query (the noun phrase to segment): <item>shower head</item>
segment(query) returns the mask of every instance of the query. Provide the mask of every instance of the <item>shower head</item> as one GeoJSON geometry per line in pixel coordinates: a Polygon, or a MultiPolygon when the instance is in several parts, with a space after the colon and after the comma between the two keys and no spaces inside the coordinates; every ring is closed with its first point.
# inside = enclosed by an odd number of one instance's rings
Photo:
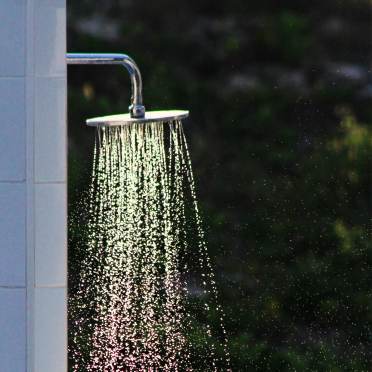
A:
{"type": "Polygon", "coordinates": [[[147,112],[143,118],[133,118],[128,114],[123,114],[106,116],[87,119],[86,124],[89,126],[103,127],[104,126],[120,126],[135,123],[160,122],[168,122],[176,120],[180,120],[188,117],[189,113],[188,111],[176,110],[169,110],[167,111],[151,111],[147,112]]]}
{"type": "Polygon", "coordinates": [[[110,64],[121,65],[125,67],[130,75],[132,91],[131,103],[128,114],[123,114],[100,117],[89,119],[85,122],[90,126],[119,126],[134,123],[159,122],[166,122],[183,119],[189,115],[188,111],[175,110],[163,111],[155,111],[145,112],[145,107],[143,106],[142,93],[142,80],[140,71],[133,59],[125,54],[80,53],[67,53],[66,58],[67,64],[85,64],[89,65],[106,64],[110,64]]]}

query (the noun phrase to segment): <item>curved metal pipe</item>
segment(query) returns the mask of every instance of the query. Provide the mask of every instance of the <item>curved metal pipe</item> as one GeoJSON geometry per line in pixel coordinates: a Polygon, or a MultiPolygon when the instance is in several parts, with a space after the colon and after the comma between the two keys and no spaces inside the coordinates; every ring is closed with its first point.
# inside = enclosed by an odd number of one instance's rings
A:
{"type": "Polygon", "coordinates": [[[125,67],[129,74],[131,82],[131,89],[132,93],[131,100],[131,104],[129,107],[129,113],[132,118],[143,118],[145,115],[145,107],[143,106],[142,89],[142,79],[140,71],[137,65],[132,58],[125,54],[109,53],[67,53],[66,58],[67,64],[86,65],[96,65],[101,64],[106,65],[121,65],[125,67]]]}

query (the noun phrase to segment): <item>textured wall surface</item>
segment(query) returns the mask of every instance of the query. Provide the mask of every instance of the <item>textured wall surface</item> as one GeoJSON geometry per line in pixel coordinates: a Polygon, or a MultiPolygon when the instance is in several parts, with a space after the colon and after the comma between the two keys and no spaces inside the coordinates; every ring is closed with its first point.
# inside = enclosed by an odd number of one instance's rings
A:
{"type": "Polygon", "coordinates": [[[66,270],[67,247],[66,216],[67,203],[66,188],[66,66],[65,62],[66,42],[66,0],[1,0],[0,5],[0,48],[2,52],[0,62],[0,248],[0,351],[1,371],[21,372],[25,371],[46,372],[67,371],[66,270]]]}

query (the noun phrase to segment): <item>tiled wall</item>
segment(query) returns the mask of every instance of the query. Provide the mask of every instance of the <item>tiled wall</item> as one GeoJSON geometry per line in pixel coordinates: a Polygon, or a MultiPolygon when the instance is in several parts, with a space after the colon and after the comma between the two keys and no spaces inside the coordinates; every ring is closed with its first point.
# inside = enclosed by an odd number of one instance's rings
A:
{"type": "Polygon", "coordinates": [[[0,230],[0,372],[67,372],[66,354],[67,344],[66,274],[67,270],[66,216],[67,212],[66,175],[66,67],[65,59],[66,44],[66,0],[0,0],[0,230]]]}

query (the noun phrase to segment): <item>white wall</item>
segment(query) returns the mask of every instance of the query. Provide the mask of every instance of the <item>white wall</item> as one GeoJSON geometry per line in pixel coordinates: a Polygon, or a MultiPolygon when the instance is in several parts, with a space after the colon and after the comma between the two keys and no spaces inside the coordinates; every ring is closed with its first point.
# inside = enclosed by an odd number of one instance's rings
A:
{"type": "Polygon", "coordinates": [[[0,0],[0,250],[0,372],[67,372],[67,342],[66,269],[67,265],[66,220],[66,65],[65,61],[66,43],[66,21],[65,0],[0,0]]]}

